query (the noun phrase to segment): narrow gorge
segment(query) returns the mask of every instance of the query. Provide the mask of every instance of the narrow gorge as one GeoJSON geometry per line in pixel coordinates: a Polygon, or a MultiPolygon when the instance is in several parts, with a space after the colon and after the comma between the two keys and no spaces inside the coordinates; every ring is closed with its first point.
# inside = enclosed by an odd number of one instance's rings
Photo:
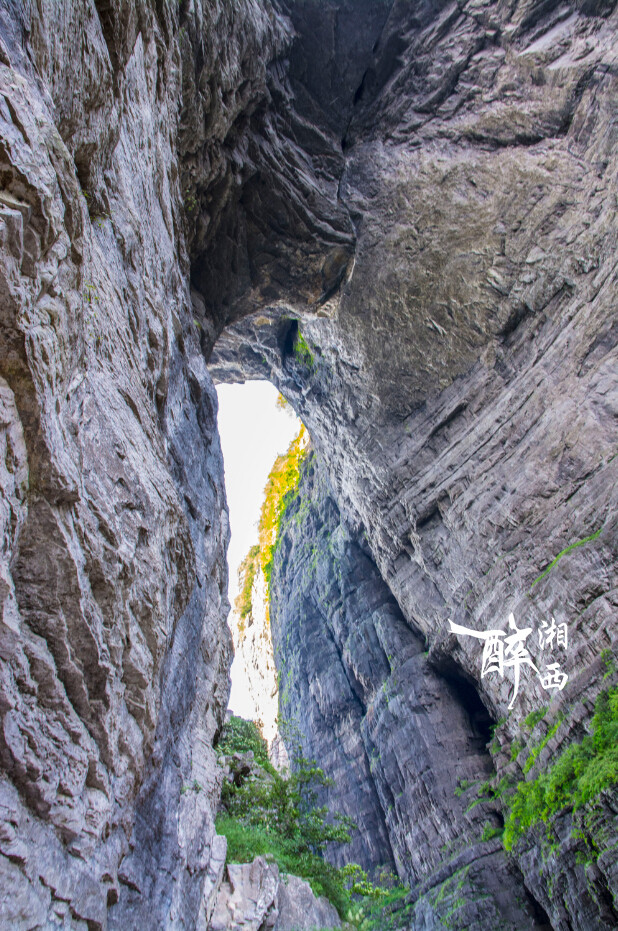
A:
{"type": "Polygon", "coordinates": [[[311,440],[277,520],[268,579],[270,627],[279,684],[279,715],[330,779],[319,800],[356,822],[349,845],[330,844],[328,859],[395,874],[408,891],[387,919],[396,931],[601,930],[618,927],[618,482],[618,8],[609,0],[0,0],[0,521],[0,927],[8,929],[236,929],[299,931],[312,907],[323,929],[340,922],[332,907],[265,858],[245,866],[226,863],[226,841],[214,827],[227,772],[220,764],[232,658],[226,554],[229,530],[215,384],[271,381],[305,424],[311,440]]]}

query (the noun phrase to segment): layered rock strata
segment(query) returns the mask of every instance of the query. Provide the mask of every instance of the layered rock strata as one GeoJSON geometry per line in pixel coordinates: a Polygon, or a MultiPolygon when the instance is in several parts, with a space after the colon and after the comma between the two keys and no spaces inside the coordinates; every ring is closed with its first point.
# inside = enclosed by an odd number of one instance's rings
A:
{"type": "MultiPolygon", "coordinates": [[[[228,327],[216,345],[211,364],[217,378],[271,377],[305,421],[352,539],[362,539],[412,633],[424,639],[435,672],[468,685],[497,728],[494,760],[499,773],[532,780],[563,750],[589,732],[595,697],[613,683],[601,657],[616,641],[616,332],[613,296],[616,282],[616,141],[611,102],[615,93],[616,12],[613,4],[445,4],[394,5],[369,57],[342,139],[345,163],[339,190],[357,234],[354,264],[337,294],[312,311],[292,303],[228,327]],[[530,629],[529,653],[540,674],[525,666],[515,703],[513,675],[482,676],[479,640],[450,633],[449,620],[478,632],[506,628],[511,613],[519,629],[530,629]],[[568,628],[568,651],[544,654],[538,634],[552,619],[568,628]],[[543,688],[544,672],[556,660],[569,678],[563,690],[543,688]],[[538,747],[530,766],[510,757],[517,742],[538,747]],[[547,716],[532,736],[524,725],[530,714],[548,707],[547,716]]],[[[598,825],[574,826],[569,815],[556,824],[553,846],[540,861],[541,836],[532,834],[517,856],[528,888],[554,928],[615,926],[615,797],[609,789],[599,800],[598,825]],[[588,868],[587,846],[597,849],[588,868]]],[[[305,89],[320,77],[307,66],[294,77],[305,89]]],[[[349,702],[350,687],[323,689],[349,702]]],[[[316,683],[315,707],[319,710],[322,690],[316,683]]]]}
{"type": "MultiPolygon", "coordinates": [[[[446,618],[483,630],[514,615],[536,627],[551,616],[570,627],[569,684],[550,704],[567,721],[538,755],[537,767],[587,729],[596,693],[607,685],[601,653],[616,640],[616,325],[616,8],[609,0],[465,2],[288,1],[278,10],[265,0],[3,1],[0,11],[0,267],[2,451],[2,588],[0,717],[2,922],[12,927],[205,927],[224,863],[212,820],[220,780],[212,748],[227,702],[229,653],[225,559],[227,523],[214,394],[205,359],[218,379],[265,377],[274,380],[308,425],[351,539],[362,544],[398,605],[407,635],[424,638],[435,670],[474,686],[478,700],[500,727],[505,766],[524,717],[548,699],[538,680],[526,670],[518,702],[510,717],[511,680],[481,676],[474,641],[447,635],[446,618]]],[[[615,922],[614,796],[607,790],[599,802],[603,831],[583,825],[598,849],[590,869],[579,863],[568,814],[548,868],[539,868],[540,838],[517,855],[525,878],[555,928],[596,928],[615,922]]]]}
{"type": "Polygon", "coordinates": [[[261,57],[274,53],[278,31],[266,11],[246,7],[235,32],[230,12],[214,5],[193,7],[182,32],[175,3],[7,3],[0,9],[1,157],[0,230],[2,454],[2,582],[0,739],[2,834],[0,923],[4,927],[195,927],[207,904],[203,894],[214,844],[213,811],[220,787],[212,744],[227,705],[229,652],[226,552],[228,530],[214,390],[204,362],[190,298],[187,211],[180,178],[186,101],[211,128],[200,133],[200,157],[215,163],[216,142],[242,111],[237,85],[252,79],[252,97],[263,84],[261,57]],[[212,50],[199,68],[195,49],[217,36],[229,48],[227,69],[212,50]],[[249,46],[256,71],[251,79],[242,62],[249,46]],[[210,102],[191,83],[210,81],[210,102]]]}
{"type": "Polygon", "coordinates": [[[393,869],[414,888],[417,902],[405,925],[416,928],[448,918],[458,927],[543,928],[542,912],[527,894],[519,871],[508,861],[497,837],[503,819],[497,802],[474,803],[474,793],[465,789],[483,782],[494,774],[487,748],[491,720],[466,680],[441,676],[431,664],[422,639],[411,630],[375,566],[363,540],[354,538],[345,527],[323,471],[314,457],[307,465],[296,497],[284,514],[271,582],[271,617],[276,660],[281,673],[281,720],[300,738],[305,754],[318,760],[333,783],[324,796],[324,803],[351,816],[358,826],[351,843],[329,852],[335,863],[355,861],[379,874],[393,869]]]}

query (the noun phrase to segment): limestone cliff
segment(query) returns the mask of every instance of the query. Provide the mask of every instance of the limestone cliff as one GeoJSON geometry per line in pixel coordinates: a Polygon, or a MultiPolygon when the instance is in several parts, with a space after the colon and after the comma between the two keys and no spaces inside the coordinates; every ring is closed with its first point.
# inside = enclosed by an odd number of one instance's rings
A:
{"type": "MultiPolygon", "coordinates": [[[[482,630],[509,616],[569,623],[570,683],[550,704],[567,722],[542,748],[528,778],[589,727],[595,697],[608,683],[601,653],[616,641],[616,490],[616,4],[607,0],[416,0],[233,0],[0,0],[0,395],[2,403],[0,693],[0,921],[8,927],[205,928],[224,864],[212,821],[220,780],[212,747],[227,704],[230,650],[225,553],[228,531],[212,375],[219,379],[271,378],[309,426],[339,534],[343,586],[360,572],[375,599],[366,636],[396,637],[420,702],[440,701],[434,724],[471,770],[507,767],[523,719],[547,700],[538,680],[528,675],[515,714],[507,715],[513,684],[505,677],[480,677],[476,644],[448,634],[447,619],[482,630]],[[471,739],[470,708],[501,725],[493,761],[471,739]]],[[[605,789],[587,832],[596,854],[581,863],[567,810],[556,826],[559,841],[541,863],[542,837],[529,833],[517,849],[518,870],[554,929],[611,927],[616,924],[615,796],[605,789]]],[[[397,752],[383,778],[367,779],[366,745],[379,743],[366,713],[383,681],[395,687],[387,649],[374,643],[379,666],[346,684],[316,680],[327,713],[351,722],[339,739],[352,761],[347,789],[365,799],[373,833],[356,842],[370,860],[394,859],[422,884],[436,854],[404,848],[388,791],[423,809],[418,780],[389,786],[397,752]]],[[[358,656],[337,660],[359,613],[343,599],[336,628],[330,607],[343,594],[324,563],[333,677],[358,667],[358,656]]],[[[435,812],[418,823],[428,832],[460,811],[444,790],[424,803],[435,812]]],[[[416,918],[418,929],[436,921],[432,904],[416,918]]],[[[494,840],[497,875],[509,864],[494,840]]],[[[330,524],[318,502],[315,528],[330,524]]],[[[342,765],[331,739],[323,751],[342,765]]]]}
{"type": "Polygon", "coordinates": [[[0,7],[1,158],[0,237],[2,436],[2,582],[0,739],[2,832],[0,924],[4,927],[205,927],[218,776],[212,743],[226,708],[230,651],[225,554],[228,529],[214,390],[208,374],[190,297],[191,173],[197,163],[205,186],[225,172],[221,142],[248,103],[264,93],[264,68],[284,33],[266,9],[139,2],[7,2],[0,7]],[[224,64],[212,45],[214,37],[228,53],[224,64]]]}
{"type": "MultiPolygon", "coordinates": [[[[376,567],[434,673],[458,693],[463,707],[497,728],[484,762],[497,772],[495,797],[502,780],[531,783],[591,730],[595,698],[613,684],[611,650],[616,650],[616,353],[615,276],[616,130],[610,114],[615,93],[616,15],[615,4],[394,4],[371,44],[356,91],[337,114],[327,106],[333,81],[340,81],[351,39],[342,19],[323,19],[310,38],[305,32],[310,6],[290,7],[297,31],[291,69],[297,104],[333,133],[336,121],[345,161],[338,192],[354,223],[355,253],[338,290],[311,309],[293,302],[227,328],[216,345],[211,364],[217,378],[271,377],[306,423],[349,538],[376,567]],[[481,649],[476,638],[451,634],[448,620],[472,630],[506,629],[510,614],[520,629],[529,629],[538,676],[528,665],[514,706],[512,675],[481,675],[481,649]],[[569,653],[543,656],[537,633],[553,619],[568,629],[569,653]],[[545,690],[542,669],[559,659],[570,677],[564,690],[545,690]],[[337,62],[325,68],[326,48],[337,62]]],[[[281,673],[290,672],[291,711],[300,711],[307,741],[342,777],[341,798],[349,809],[371,763],[368,725],[361,725],[374,693],[389,676],[388,658],[359,681],[354,648],[368,613],[342,596],[331,569],[321,568],[327,591],[307,590],[299,575],[311,569],[310,546],[329,520],[283,538],[278,600],[283,617],[272,624],[295,648],[279,640],[281,673]],[[305,632],[287,622],[295,616],[307,618],[305,632]]],[[[616,793],[605,788],[586,815],[556,812],[549,835],[541,824],[520,837],[508,863],[522,874],[538,922],[560,929],[616,927],[616,793]]],[[[376,750],[384,758],[403,751],[411,772],[401,780],[377,772],[373,781],[395,859],[402,848],[403,834],[394,824],[397,808],[382,785],[408,793],[407,812],[411,820],[420,779],[408,735],[376,750]]],[[[439,824],[437,860],[453,820],[462,818],[457,794],[438,785],[425,797],[430,821],[439,824]]],[[[432,862],[405,865],[421,898],[426,882],[439,886],[462,861],[429,880],[432,862]]],[[[453,768],[466,756],[453,748],[470,732],[439,711],[449,730],[453,768]]],[[[409,837],[414,856],[429,856],[422,817],[409,837]]],[[[414,926],[430,927],[441,915],[422,905],[414,926]]],[[[416,691],[407,681],[388,700],[403,705],[416,691]]],[[[457,880],[448,907],[451,922],[482,921],[455,912],[457,880]]],[[[389,853],[383,845],[364,854],[369,864],[389,853]]],[[[318,544],[318,564],[327,562],[326,547],[318,544]]],[[[379,808],[366,806],[379,824],[379,808]]]]}

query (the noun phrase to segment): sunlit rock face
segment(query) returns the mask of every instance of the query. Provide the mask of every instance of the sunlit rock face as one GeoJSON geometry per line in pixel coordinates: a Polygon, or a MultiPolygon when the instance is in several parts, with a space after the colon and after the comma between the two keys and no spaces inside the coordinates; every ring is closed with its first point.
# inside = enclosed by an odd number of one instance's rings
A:
{"type": "MultiPolygon", "coordinates": [[[[229,621],[233,640],[235,659],[243,671],[242,679],[246,698],[251,707],[251,719],[259,723],[261,732],[270,749],[278,736],[278,689],[277,672],[274,661],[269,612],[269,594],[261,565],[256,557],[256,566],[250,593],[250,607],[246,614],[242,614],[238,604],[232,610],[229,621]]],[[[245,578],[239,578],[242,587],[245,578]]]]}
{"type": "MultiPolygon", "coordinates": [[[[30,3],[4,0],[0,8],[1,163],[0,226],[1,580],[0,681],[1,923],[9,927],[206,927],[224,865],[212,820],[220,783],[212,745],[227,706],[230,649],[225,552],[228,530],[211,372],[219,379],[271,377],[306,422],[346,531],[386,584],[408,639],[422,643],[435,674],[466,682],[499,728],[493,762],[499,773],[522,766],[510,754],[524,716],[551,700],[551,721],[562,709],[566,721],[540,753],[530,778],[589,726],[595,695],[610,683],[600,653],[615,642],[616,237],[616,16],[614,2],[288,2],[279,10],[264,0],[128,0],[30,3]],[[511,678],[481,675],[477,644],[447,634],[447,619],[479,629],[505,624],[509,613],[535,627],[551,616],[570,627],[569,684],[549,697],[528,668],[511,714],[511,678]]],[[[556,821],[552,850],[533,832],[515,852],[527,886],[554,928],[603,929],[616,923],[615,795],[606,788],[593,821],[581,825],[596,850],[590,862],[566,812],[556,821]]],[[[444,824],[461,810],[442,795],[425,800],[444,824]]],[[[374,823],[384,823],[394,859],[400,843],[379,798],[374,823]]],[[[415,914],[418,928],[436,924],[434,904],[425,899],[415,914]]],[[[465,744],[466,726],[453,723],[448,741],[465,744]]]]}

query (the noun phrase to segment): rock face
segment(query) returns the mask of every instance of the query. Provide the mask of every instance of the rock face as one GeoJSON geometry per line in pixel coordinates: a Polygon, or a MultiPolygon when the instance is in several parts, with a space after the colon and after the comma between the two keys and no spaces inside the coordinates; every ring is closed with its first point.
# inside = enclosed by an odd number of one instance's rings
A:
{"type": "MultiPolygon", "coordinates": [[[[0,7],[0,366],[1,442],[0,923],[8,927],[205,928],[224,863],[212,820],[221,781],[212,747],[227,703],[230,639],[225,624],[227,519],[211,372],[219,379],[268,377],[277,384],[310,429],[342,543],[334,562],[360,591],[358,605],[319,557],[327,592],[306,608],[317,637],[332,629],[324,681],[316,668],[306,721],[340,710],[351,729],[325,738],[324,753],[336,768],[351,759],[342,796],[363,798],[374,835],[356,843],[371,863],[393,860],[418,882],[415,927],[435,927],[450,886],[434,904],[421,893],[439,859],[394,828],[399,811],[382,800],[401,790],[420,817],[419,836],[451,837],[460,804],[411,772],[389,787],[402,748],[383,746],[367,709],[396,717],[412,693],[434,710],[433,726],[467,773],[491,766],[532,779],[557,751],[585,734],[607,668],[600,656],[616,640],[616,121],[616,4],[607,0],[283,1],[279,10],[265,0],[40,0],[2,0],[0,7]],[[528,668],[513,711],[511,677],[480,676],[478,642],[448,634],[447,619],[481,630],[505,623],[510,612],[534,628],[552,616],[569,627],[568,686],[552,698],[528,668]],[[510,756],[526,715],[551,699],[549,721],[565,718],[540,751],[526,774],[510,756]],[[388,653],[392,637],[400,647],[405,690],[391,713],[374,694],[384,681],[396,689],[388,653]],[[468,719],[503,721],[491,763],[468,719]],[[389,756],[386,777],[368,780],[369,742],[389,756]],[[365,670],[354,643],[357,623],[373,640],[365,670]]],[[[608,788],[575,839],[568,811],[555,821],[555,846],[542,857],[542,838],[530,832],[515,852],[526,883],[555,930],[608,928],[616,924],[616,797],[608,788]],[[582,863],[585,842],[594,845],[594,857],[582,863]]],[[[471,840],[468,876],[487,891],[488,872],[471,840]]],[[[495,838],[487,849],[500,884],[508,865],[495,838]]],[[[316,532],[331,521],[317,497],[316,532]]],[[[298,668],[295,702],[309,689],[298,668]]],[[[289,545],[299,560],[303,541],[291,535],[289,545]]]]}
{"type": "MultiPolygon", "coordinates": [[[[274,748],[278,764],[285,762],[278,759],[277,749],[281,744],[277,727],[278,709],[278,681],[274,658],[269,615],[268,590],[259,558],[254,554],[250,568],[246,563],[243,570],[251,572],[250,585],[250,603],[245,614],[237,604],[230,615],[230,626],[232,633],[235,657],[242,665],[247,692],[252,708],[251,719],[261,723],[260,729],[270,748],[274,748]]],[[[239,574],[243,573],[242,566],[239,574]]]]}
{"type": "Polygon", "coordinates": [[[276,864],[267,862],[263,857],[257,857],[251,864],[230,864],[227,868],[227,879],[222,883],[209,927],[210,931],[283,931],[331,931],[342,926],[335,908],[325,898],[316,898],[307,882],[297,877],[281,875],[276,864]]]}
{"type": "Polygon", "coordinates": [[[431,666],[421,638],[411,630],[361,540],[354,539],[345,527],[322,469],[315,458],[307,464],[296,498],[285,511],[272,576],[271,617],[276,660],[281,672],[281,717],[301,738],[305,754],[316,759],[334,782],[323,801],[351,816],[359,824],[351,843],[329,854],[335,862],[355,861],[379,873],[378,867],[395,870],[417,890],[413,913],[414,927],[424,927],[423,917],[437,921],[456,918],[456,927],[538,928],[533,902],[529,902],[521,875],[506,859],[501,843],[487,835],[497,834],[503,817],[495,800],[468,807],[474,796],[460,787],[482,782],[494,773],[487,747],[490,720],[483,706],[465,681],[444,678],[431,666]]]}
{"type": "MultiPolygon", "coordinates": [[[[616,386],[615,263],[616,135],[611,116],[617,19],[615,4],[394,4],[365,56],[363,75],[338,124],[345,161],[338,192],[354,223],[355,253],[338,291],[312,309],[281,293],[288,304],[228,326],[215,346],[210,369],[221,379],[268,377],[274,381],[305,421],[351,539],[371,556],[412,634],[420,637],[434,672],[464,691],[464,707],[483,710],[496,727],[491,763],[499,779],[534,780],[564,749],[587,733],[596,696],[614,682],[600,654],[616,648],[616,386]],[[513,675],[482,675],[479,640],[450,633],[448,619],[479,632],[506,628],[511,613],[519,629],[530,628],[530,655],[541,674],[525,667],[515,703],[513,675]],[[568,628],[569,650],[544,653],[537,633],[553,618],[568,628]],[[570,678],[562,691],[543,688],[546,669],[557,660],[570,678]],[[528,715],[548,706],[547,717],[533,728],[528,715]]],[[[585,827],[566,814],[553,821],[551,850],[538,831],[521,840],[515,852],[527,888],[537,902],[537,920],[560,929],[616,926],[615,881],[616,796],[606,789],[585,827]]],[[[334,635],[344,611],[338,591],[321,606],[289,603],[309,617],[308,641],[298,632],[296,652],[281,654],[281,672],[290,667],[295,709],[300,707],[316,757],[332,755],[333,773],[348,772],[337,715],[351,714],[360,686],[345,674],[346,628],[334,635]],[[323,709],[327,719],[323,748],[315,737],[323,709]]],[[[345,72],[341,56],[355,57],[363,43],[347,47],[343,25],[326,17],[310,39],[305,31],[311,4],[289,8],[298,35],[289,57],[297,106],[334,135],[333,112],[323,113],[332,74],[345,72]],[[330,53],[307,54],[318,45],[330,53]]],[[[282,571],[279,598],[286,613],[286,589],[307,566],[302,552],[317,531],[291,538],[293,557],[282,571]]],[[[439,790],[426,801],[442,823],[454,818],[453,799],[442,809],[439,790]]],[[[352,643],[363,628],[366,616],[352,606],[352,643]]],[[[430,907],[415,918],[418,927],[431,927],[430,907]]],[[[358,728],[345,729],[362,760],[358,728]]],[[[337,800],[350,806],[349,775],[337,800]]],[[[388,830],[394,856],[398,833],[388,830]]],[[[415,767],[404,783],[417,784],[415,767]]]]}
{"type": "MultiPolygon", "coordinates": [[[[186,220],[179,174],[182,128],[177,114],[184,84],[177,12],[164,3],[7,3],[0,10],[1,153],[0,238],[2,454],[2,577],[0,723],[1,884],[0,923],[3,927],[195,927],[215,845],[212,812],[220,789],[212,742],[226,708],[230,652],[225,555],[228,532],[214,390],[203,359],[189,294],[186,220]]],[[[237,117],[237,104],[218,114],[218,128],[237,117]]],[[[215,8],[201,14],[203,30],[213,27],[215,8]]],[[[222,94],[213,68],[213,93],[222,94]]]]}

